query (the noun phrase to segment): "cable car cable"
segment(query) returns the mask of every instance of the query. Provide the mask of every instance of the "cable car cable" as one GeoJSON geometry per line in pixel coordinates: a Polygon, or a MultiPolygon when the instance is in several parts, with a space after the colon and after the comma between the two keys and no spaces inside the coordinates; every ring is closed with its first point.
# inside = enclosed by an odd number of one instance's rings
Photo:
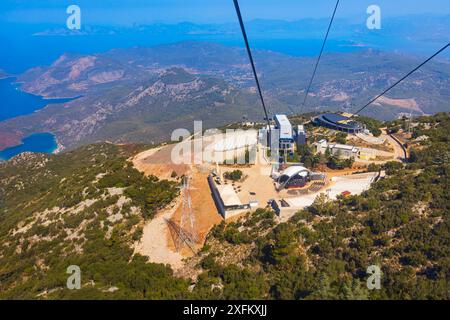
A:
{"type": "Polygon", "coordinates": [[[320,53],[316,62],[315,67],[306,92],[303,103],[302,104],[301,109],[303,109],[306,103],[311,87],[317,71],[326,43],[336,14],[340,1],[341,0],[337,0],[335,8],[326,33],[321,49],[320,53]]]}
{"type": "Polygon", "coordinates": [[[238,0],[234,0],[234,4],[239,21],[240,26],[246,47],[249,58],[253,72],[257,87],[266,118],[269,129],[270,131],[270,122],[266,106],[263,97],[262,92],[256,70],[253,58],[250,47],[242,17],[239,5],[238,0]]]}
{"type": "Polygon", "coordinates": [[[450,43],[446,45],[418,66],[387,89],[380,94],[374,98],[364,106],[361,108],[350,117],[351,118],[358,114],[373,103],[400,83],[431,60],[450,46],[450,43]]]}

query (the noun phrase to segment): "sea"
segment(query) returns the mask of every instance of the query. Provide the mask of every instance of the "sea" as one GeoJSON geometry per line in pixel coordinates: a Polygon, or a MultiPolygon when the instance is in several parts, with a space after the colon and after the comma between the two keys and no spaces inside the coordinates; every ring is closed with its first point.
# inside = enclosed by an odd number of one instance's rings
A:
{"type": "MultiPolygon", "coordinates": [[[[55,104],[68,102],[73,99],[47,99],[36,95],[30,94],[20,90],[20,85],[15,82],[15,77],[8,77],[10,78],[0,79],[0,127],[1,125],[1,121],[32,113],[43,108],[49,104],[55,104]]],[[[37,133],[24,138],[21,144],[0,151],[0,160],[8,160],[18,154],[24,152],[32,152],[53,153],[57,148],[57,144],[55,136],[51,133],[37,133]]]]}
{"type": "Polygon", "coordinates": [[[15,82],[15,77],[9,77],[11,78],[0,79],[0,92],[1,102],[0,111],[0,121],[32,113],[43,108],[49,104],[54,104],[69,102],[72,99],[46,99],[40,96],[27,93],[21,90],[19,84],[15,82]]]}
{"type": "Polygon", "coordinates": [[[16,146],[11,147],[0,151],[0,161],[8,160],[17,155],[24,152],[48,153],[52,153],[58,148],[57,142],[55,136],[51,133],[37,133],[29,136],[23,139],[21,144],[16,146]]]}

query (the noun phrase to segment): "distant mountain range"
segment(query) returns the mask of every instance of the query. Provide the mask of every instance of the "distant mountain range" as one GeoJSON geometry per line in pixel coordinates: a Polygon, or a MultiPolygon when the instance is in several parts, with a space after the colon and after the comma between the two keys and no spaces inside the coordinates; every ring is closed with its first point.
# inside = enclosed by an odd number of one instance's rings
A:
{"type": "MultiPolygon", "coordinates": [[[[369,30],[366,25],[366,15],[350,18],[337,17],[333,24],[326,50],[330,52],[344,52],[353,51],[357,48],[369,48],[387,51],[396,51],[424,56],[428,55],[450,39],[450,14],[437,15],[433,14],[423,14],[394,17],[382,16],[382,30],[369,30]]],[[[61,26],[48,25],[33,29],[34,38],[44,41],[59,39],[74,36],[78,38],[74,42],[95,38],[101,38],[100,43],[107,43],[113,36],[116,46],[111,48],[129,47],[135,45],[149,46],[159,44],[190,40],[216,42],[228,45],[242,45],[242,38],[237,21],[232,23],[201,24],[189,22],[183,22],[175,24],[159,23],[144,25],[135,24],[131,26],[109,26],[83,25],[82,30],[69,30],[61,26]]],[[[254,48],[270,50],[296,56],[312,56],[317,55],[324,35],[329,23],[329,18],[314,19],[310,18],[292,21],[259,19],[246,22],[248,34],[254,48]]],[[[440,57],[450,59],[450,52],[444,52],[440,57]]],[[[86,48],[82,49],[75,52],[86,52],[86,48]]],[[[102,52],[108,49],[103,47],[102,50],[93,52],[102,52]]]]}
{"type": "MultiPolygon", "coordinates": [[[[34,68],[17,77],[25,91],[51,98],[60,97],[81,97],[63,105],[52,105],[32,114],[2,122],[0,126],[0,138],[11,134],[23,137],[35,132],[51,131],[65,147],[70,148],[87,143],[104,140],[116,142],[158,142],[169,139],[172,130],[180,127],[192,130],[193,120],[203,120],[205,126],[211,127],[245,119],[262,120],[263,115],[246,54],[245,49],[204,42],[184,42],[147,48],[116,49],[102,54],[86,55],[65,54],[50,66],[34,68]]],[[[297,113],[309,111],[336,110],[353,111],[421,62],[417,58],[393,53],[380,52],[372,50],[341,54],[326,54],[323,58],[306,107],[302,109],[300,105],[316,58],[299,58],[268,51],[256,50],[255,55],[265,97],[271,113],[297,113]]],[[[450,63],[433,61],[372,107],[367,110],[366,115],[382,119],[392,119],[400,113],[427,114],[450,110],[450,63]]]]}
{"type": "MultiPolygon", "coordinates": [[[[189,22],[182,22],[176,24],[158,23],[143,25],[136,24],[130,27],[84,26],[82,30],[69,30],[65,28],[50,28],[34,33],[38,36],[73,35],[100,34],[116,34],[127,33],[131,30],[135,33],[148,33],[156,36],[167,34],[216,35],[235,35],[240,38],[240,31],[238,23],[219,23],[201,24],[189,22]]],[[[450,14],[437,15],[426,14],[392,17],[383,17],[382,31],[377,32],[385,37],[407,37],[411,40],[444,41],[450,37],[450,31],[447,27],[450,23],[450,14]]],[[[258,19],[245,22],[251,38],[264,38],[273,39],[279,36],[295,38],[322,38],[329,22],[329,18],[323,18],[317,19],[308,18],[293,21],[258,19]]],[[[354,18],[336,18],[333,24],[333,28],[330,37],[360,38],[373,36],[374,32],[366,27],[365,15],[354,18]]]]}

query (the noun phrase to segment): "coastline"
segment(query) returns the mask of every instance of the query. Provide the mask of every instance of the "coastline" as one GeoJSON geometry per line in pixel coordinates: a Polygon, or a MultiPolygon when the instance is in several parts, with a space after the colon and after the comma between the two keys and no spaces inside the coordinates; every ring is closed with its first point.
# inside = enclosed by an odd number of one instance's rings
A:
{"type": "MultiPolygon", "coordinates": [[[[24,93],[25,93],[38,97],[42,98],[44,100],[68,100],[64,102],[55,102],[58,103],[66,103],[83,97],[82,95],[69,97],[67,96],[52,96],[49,94],[39,94],[30,90],[25,89],[23,86],[27,82],[23,81],[14,81],[13,84],[17,85],[19,90],[24,93]]],[[[14,76],[9,76],[5,78],[14,78],[18,78],[14,76]]],[[[2,80],[1,77],[0,80],[2,80]]]]}
{"type": "Polygon", "coordinates": [[[56,155],[59,154],[65,150],[65,147],[64,146],[54,134],[52,133],[56,142],[57,147],[56,148],[56,149],[51,153],[56,155]]]}
{"type": "MultiPolygon", "coordinates": [[[[3,160],[9,159],[17,154],[28,151],[37,153],[41,152],[51,154],[57,154],[62,152],[66,148],[52,132],[24,132],[21,130],[10,130],[5,127],[0,129],[0,154],[3,160]],[[36,139],[35,135],[39,136],[42,133],[51,135],[51,138],[47,136],[41,139],[40,137],[36,139]],[[31,140],[31,145],[28,144],[31,140]]],[[[4,119],[3,118],[0,122],[1,123],[34,113],[46,108],[53,103],[59,104],[63,104],[79,97],[71,98],[53,98],[41,96],[31,92],[27,92],[23,87],[23,83],[17,81],[17,77],[1,70],[0,75],[0,80],[6,83],[7,86],[12,86],[15,90],[40,98],[41,102],[37,101],[38,104],[42,104],[42,106],[35,110],[30,110],[28,114],[21,114],[4,119]]],[[[32,99],[30,103],[35,102],[32,99]]]]}

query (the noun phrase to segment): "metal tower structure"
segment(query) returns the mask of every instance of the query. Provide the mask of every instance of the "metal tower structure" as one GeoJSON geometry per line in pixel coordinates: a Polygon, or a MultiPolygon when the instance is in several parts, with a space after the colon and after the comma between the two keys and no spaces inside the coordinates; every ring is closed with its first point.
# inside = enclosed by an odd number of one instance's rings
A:
{"type": "Polygon", "coordinates": [[[197,234],[195,228],[195,218],[193,214],[192,204],[190,192],[190,177],[185,175],[184,179],[182,189],[181,187],[182,193],[182,211],[180,223],[180,227],[185,230],[189,234],[190,234],[193,241],[197,243],[198,239],[197,234]]]}
{"type": "Polygon", "coordinates": [[[182,195],[182,203],[180,223],[178,224],[172,219],[166,219],[166,222],[168,225],[177,251],[181,251],[185,244],[194,252],[193,246],[198,242],[198,237],[197,233],[195,229],[195,218],[193,214],[192,203],[190,193],[190,185],[189,183],[190,177],[186,176],[185,175],[182,186],[180,187],[182,195]]]}

